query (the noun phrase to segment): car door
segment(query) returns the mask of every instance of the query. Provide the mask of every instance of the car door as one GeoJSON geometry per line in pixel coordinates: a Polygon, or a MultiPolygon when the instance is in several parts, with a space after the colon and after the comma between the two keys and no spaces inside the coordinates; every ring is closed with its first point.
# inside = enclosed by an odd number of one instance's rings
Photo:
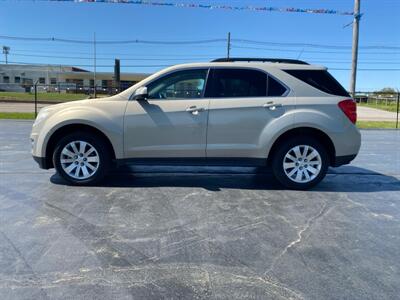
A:
{"type": "Polygon", "coordinates": [[[207,91],[206,97],[210,98],[207,140],[207,158],[265,158],[266,152],[262,137],[263,132],[271,122],[283,115],[289,106],[294,105],[294,98],[285,97],[289,89],[264,71],[246,68],[215,68],[210,71],[209,81],[210,87],[207,91]]]}
{"type": "Polygon", "coordinates": [[[126,158],[183,158],[196,157],[205,158],[208,106],[209,100],[204,98],[204,92],[209,69],[188,69],[173,72],[154,80],[147,85],[148,95],[145,100],[128,100],[124,121],[124,149],[126,158]]]}

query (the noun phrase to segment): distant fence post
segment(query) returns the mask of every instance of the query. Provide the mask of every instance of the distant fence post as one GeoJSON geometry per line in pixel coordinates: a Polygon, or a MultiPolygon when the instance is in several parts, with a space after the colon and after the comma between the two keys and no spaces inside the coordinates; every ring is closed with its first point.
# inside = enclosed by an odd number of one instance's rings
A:
{"type": "Polygon", "coordinates": [[[399,112],[400,98],[400,94],[398,91],[397,96],[397,108],[396,113],[397,111],[396,118],[396,129],[398,129],[399,116],[399,112]]]}

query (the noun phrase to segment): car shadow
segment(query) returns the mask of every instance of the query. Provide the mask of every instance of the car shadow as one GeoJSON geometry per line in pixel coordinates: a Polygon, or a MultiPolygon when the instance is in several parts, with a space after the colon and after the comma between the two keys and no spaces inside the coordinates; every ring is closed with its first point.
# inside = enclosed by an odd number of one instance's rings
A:
{"type": "MultiPolygon", "coordinates": [[[[217,167],[189,167],[154,166],[150,167],[126,167],[115,170],[100,183],[95,186],[102,187],[123,188],[180,187],[197,187],[212,191],[219,191],[223,189],[271,190],[280,190],[284,189],[275,179],[270,170],[265,168],[217,167]]],[[[327,176],[322,182],[308,191],[315,192],[359,192],[363,193],[385,191],[400,191],[400,180],[393,176],[386,175],[362,168],[351,166],[344,166],[336,169],[329,169],[327,176]]],[[[53,184],[68,185],[66,181],[57,174],[54,174],[50,179],[53,184]]]]}

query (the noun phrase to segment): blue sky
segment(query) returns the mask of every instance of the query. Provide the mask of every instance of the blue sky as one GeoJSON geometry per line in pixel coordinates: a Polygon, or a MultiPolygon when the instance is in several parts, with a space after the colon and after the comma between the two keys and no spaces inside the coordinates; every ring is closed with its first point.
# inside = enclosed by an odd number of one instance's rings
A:
{"type": "MultiPolygon", "coordinates": [[[[95,31],[97,40],[122,40],[131,39],[174,41],[226,38],[227,32],[231,32],[233,38],[282,43],[309,43],[341,46],[350,48],[335,49],[247,44],[233,41],[231,56],[260,57],[275,57],[298,58],[314,63],[326,65],[345,87],[349,87],[350,70],[333,70],[337,69],[349,69],[351,65],[351,52],[352,26],[343,27],[352,21],[351,16],[269,12],[215,10],[118,4],[14,1],[0,1],[0,35],[18,36],[51,37],[91,40],[95,31]]],[[[98,65],[112,65],[114,57],[121,58],[122,71],[151,73],[163,67],[142,67],[150,65],[169,65],[186,62],[203,61],[226,56],[226,42],[197,45],[147,45],[143,44],[97,45],[98,65]]],[[[11,47],[9,62],[21,62],[81,65],[88,65],[81,68],[92,69],[93,45],[48,42],[16,41],[0,38],[0,46],[6,45],[11,47]],[[45,56],[67,56],[75,58],[36,57],[40,55],[45,56]]],[[[391,46],[400,47],[400,0],[360,0],[363,16],[360,27],[360,47],[373,46],[391,46]]],[[[374,90],[389,86],[400,89],[400,71],[384,71],[380,69],[400,69],[400,49],[361,49],[359,59],[359,70],[358,77],[357,90],[374,90]]],[[[228,1],[168,0],[164,2],[214,3],[218,4],[310,8],[320,8],[353,11],[353,0],[250,0],[246,1],[234,0],[228,1]]],[[[112,71],[112,67],[98,67],[102,71],[112,71]]]]}

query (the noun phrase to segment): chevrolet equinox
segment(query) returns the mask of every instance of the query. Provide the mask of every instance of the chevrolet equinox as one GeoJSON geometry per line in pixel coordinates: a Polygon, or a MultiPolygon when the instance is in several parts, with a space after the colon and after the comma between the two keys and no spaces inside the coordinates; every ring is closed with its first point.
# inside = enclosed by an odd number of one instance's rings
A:
{"type": "Polygon", "coordinates": [[[33,157],[40,167],[46,169],[53,168],[71,184],[84,185],[96,183],[104,177],[112,166],[122,164],[195,165],[270,166],[277,180],[285,187],[293,189],[308,189],[323,180],[329,166],[336,167],[351,162],[358,153],[361,141],[360,134],[355,125],[357,116],[355,103],[348,93],[330,74],[325,67],[308,64],[302,61],[285,59],[262,59],[232,58],[215,60],[209,63],[198,63],[178,65],[163,70],[145,79],[119,94],[108,98],[83,100],[49,106],[42,109],[34,122],[31,135],[33,157]]]}

